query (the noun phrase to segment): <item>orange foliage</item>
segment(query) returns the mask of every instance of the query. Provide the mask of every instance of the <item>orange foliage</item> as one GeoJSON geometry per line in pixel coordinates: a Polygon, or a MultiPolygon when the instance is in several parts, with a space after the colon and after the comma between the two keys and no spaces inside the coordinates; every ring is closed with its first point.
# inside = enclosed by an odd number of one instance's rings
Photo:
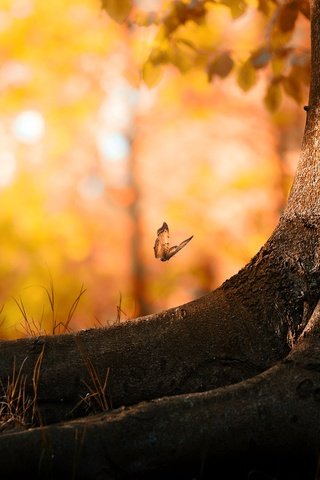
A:
{"type": "MultiPolygon", "coordinates": [[[[0,276],[1,336],[10,338],[28,333],[57,333],[66,322],[71,329],[107,324],[188,301],[212,289],[242,266],[260,247],[275,225],[288,191],[302,131],[303,113],[288,101],[283,110],[270,118],[261,101],[267,87],[266,105],[273,111],[279,104],[278,85],[299,102],[304,94],[290,73],[286,81],[269,81],[268,75],[257,71],[271,60],[264,50],[257,50],[260,33],[259,25],[250,23],[250,15],[241,17],[242,27],[235,28],[236,48],[231,52],[232,40],[230,16],[222,5],[216,18],[207,7],[208,22],[201,26],[186,17],[180,26],[176,24],[177,15],[189,15],[185,10],[167,13],[165,31],[159,33],[155,14],[137,12],[128,0],[121,4],[104,0],[104,6],[115,19],[123,21],[128,15],[131,22],[118,25],[102,10],[98,0],[79,0],[44,2],[40,0],[7,0],[0,9],[0,57],[1,61],[0,98],[0,217],[1,253],[0,276]],[[153,257],[153,245],[157,230],[165,220],[170,225],[172,245],[194,234],[192,242],[168,262],[162,263],[153,257]],[[85,289],[76,311],[71,310],[83,284],[85,289]],[[212,43],[218,49],[213,53],[207,50],[212,43]],[[141,74],[149,86],[149,90],[140,80],[141,74]],[[139,28],[133,20],[139,17],[139,28]],[[234,71],[234,78],[225,78],[234,71]]],[[[239,14],[234,2],[225,2],[236,18],[239,14]]],[[[291,24],[283,20],[278,27],[287,30],[291,24]]],[[[200,19],[202,12],[192,12],[200,19]]]]}

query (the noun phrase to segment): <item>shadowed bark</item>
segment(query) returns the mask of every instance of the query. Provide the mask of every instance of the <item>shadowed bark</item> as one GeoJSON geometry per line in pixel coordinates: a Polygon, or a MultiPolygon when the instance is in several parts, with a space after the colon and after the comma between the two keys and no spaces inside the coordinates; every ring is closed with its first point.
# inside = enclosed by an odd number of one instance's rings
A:
{"type": "Polygon", "coordinates": [[[102,414],[47,427],[43,427],[19,433],[0,435],[1,471],[8,479],[18,474],[39,472],[41,477],[65,475],[71,476],[76,473],[77,478],[106,478],[125,478],[150,473],[161,468],[171,466],[171,473],[192,461],[189,468],[200,467],[200,458],[218,459],[228,455],[275,453],[279,451],[284,456],[290,452],[299,451],[300,458],[306,451],[314,453],[315,459],[319,448],[320,428],[320,354],[319,345],[320,323],[320,306],[318,306],[307,327],[288,356],[275,366],[255,377],[234,385],[204,392],[163,398],[102,414]]]}

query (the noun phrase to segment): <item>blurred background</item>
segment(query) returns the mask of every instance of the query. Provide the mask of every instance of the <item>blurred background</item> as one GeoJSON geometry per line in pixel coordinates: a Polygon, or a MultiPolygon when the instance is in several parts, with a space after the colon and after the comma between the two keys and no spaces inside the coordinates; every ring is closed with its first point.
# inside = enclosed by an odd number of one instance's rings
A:
{"type": "MultiPolygon", "coordinates": [[[[70,330],[106,325],[154,312],[192,300],[212,290],[246,264],[270,235],[285,204],[298,158],[305,118],[303,108],[288,97],[284,99],[279,110],[271,114],[262,100],[268,73],[260,71],[254,86],[245,93],[234,77],[209,79],[204,69],[185,68],[185,73],[171,65],[162,68],[161,79],[141,81],[141,69],[149,54],[157,27],[153,24],[140,26],[116,24],[102,9],[99,0],[52,0],[2,0],[0,7],[0,280],[0,338],[13,338],[32,333],[58,333],[65,322],[70,330]],[[154,259],[153,247],[157,230],[164,221],[169,224],[172,246],[194,234],[193,240],[167,263],[154,259]]],[[[233,22],[228,8],[221,8],[196,40],[202,44],[229,45],[239,58],[247,56],[263,34],[262,20],[251,10],[233,22]]],[[[163,1],[135,1],[139,11],[147,13],[161,7],[163,1]]],[[[308,24],[301,19],[295,35],[304,45],[308,43],[308,24]]],[[[305,92],[301,102],[307,102],[305,92]]]]}

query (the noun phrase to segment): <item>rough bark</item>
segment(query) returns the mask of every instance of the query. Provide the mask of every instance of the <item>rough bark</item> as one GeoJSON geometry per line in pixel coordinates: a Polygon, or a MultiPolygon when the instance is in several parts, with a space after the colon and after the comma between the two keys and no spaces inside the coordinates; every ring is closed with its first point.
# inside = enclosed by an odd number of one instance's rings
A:
{"type": "Polygon", "coordinates": [[[73,415],[82,415],[83,410],[72,410],[88,390],[84,382],[91,383],[84,359],[90,359],[102,380],[109,369],[108,387],[113,408],[168,395],[203,391],[238,382],[257,374],[274,364],[288,353],[292,344],[305,326],[317,300],[319,288],[319,273],[315,266],[315,254],[319,240],[317,227],[306,225],[303,219],[296,217],[294,221],[283,218],[272,238],[248,266],[214,292],[186,305],[108,329],[90,330],[76,334],[25,339],[0,344],[1,377],[3,382],[12,372],[13,358],[18,366],[28,357],[24,365],[24,372],[31,381],[34,364],[44,346],[44,354],[38,390],[38,403],[44,422],[49,423],[63,420],[73,411],[73,415]]]}
{"type": "Polygon", "coordinates": [[[91,383],[85,360],[90,359],[102,380],[109,369],[108,389],[113,408],[164,396],[208,390],[240,381],[253,376],[274,364],[288,353],[294,341],[306,325],[318,298],[319,284],[318,250],[319,240],[318,225],[315,218],[310,225],[307,219],[299,215],[294,216],[285,214],[273,235],[250,264],[212,293],[188,304],[163,312],[107,329],[96,329],[75,334],[25,339],[0,343],[1,380],[4,384],[12,373],[13,359],[19,367],[27,356],[23,369],[31,383],[34,364],[43,347],[44,354],[38,390],[38,403],[44,422],[49,423],[64,420],[73,411],[73,415],[83,415],[82,409],[72,410],[88,390],[84,382],[91,383]]]}
{"type": "Polygon", "coordinates": [[[320,282],[320,223],[319,119],[320,71],[320,0],[311,3],[312,77],[306,127],[300,161],[288,204],[272,236],[248,265],[214,292],[186,305],[107,329],[97,329],[69,335],[41,337],[0,343],[0,377],[3,385],[11,374],[14,358],[17,366],[23,364],[31,388],[35,362],[43,348],[44,354],[38,388],[38,405],[43,423],[65,422],[70,416],[79,417],[69,422],[13,433],[5,433],[0,436],[0,470],[7,478],[14,477],[28,466],[29,474],[38,472],[41,477],[68,475],[75,478],[119,478],[144,474],[163,467],[186,464],[200,458],[215,458],[248,452],[307,451],[313,455],[320,449],[319,412],[320,385],[319,324],[319,307],[314,311],[319,298],[320,282]],[[102,381],[109,370],[108,389],[114,411],[90,417],[84,416],[83,404],[74,408],[89,390],[88,358],[102,381]]]}
{"type": "Polygon", "coordinates": [[[152,472],[171,465],[171,474],[175,467],[187,464],[189,468],[200,471],[200,459],[220,459],[227,455],[262,454],[280,452],[283,457],[290,452],[299,452],[300,457],[307,451],[317,455],[320,445],[320,354],[319,345],[320,323],[320,305],[290,354],[275,366],[253,378],[234,385],[204,392],[163,398],[110,412],[53,426],[38,428],[26,432],[0,435],[1,471],[8,478],[14,478],[18,474],[31,474],[38,471],[41,478],[75,475],[79,478],[125,478],[150,473],[150,478],[154,478],[152,472]]]}

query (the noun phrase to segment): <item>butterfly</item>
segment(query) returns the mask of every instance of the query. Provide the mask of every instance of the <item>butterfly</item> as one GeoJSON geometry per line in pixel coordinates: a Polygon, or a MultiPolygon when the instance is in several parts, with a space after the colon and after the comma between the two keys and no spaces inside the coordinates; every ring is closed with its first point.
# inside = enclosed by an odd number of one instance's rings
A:
{"type": "Polygon", "coordinates": [[[169,242],[169,227],[165,221],[162,226],[157,230],[157,237],[154,246],[154,251],[155,257],[160,259],[162,261],[167,261],[173,256],[181,250],[193,237],[193,235],[182,242],[177,246],[170,247],[169,242]]]}

